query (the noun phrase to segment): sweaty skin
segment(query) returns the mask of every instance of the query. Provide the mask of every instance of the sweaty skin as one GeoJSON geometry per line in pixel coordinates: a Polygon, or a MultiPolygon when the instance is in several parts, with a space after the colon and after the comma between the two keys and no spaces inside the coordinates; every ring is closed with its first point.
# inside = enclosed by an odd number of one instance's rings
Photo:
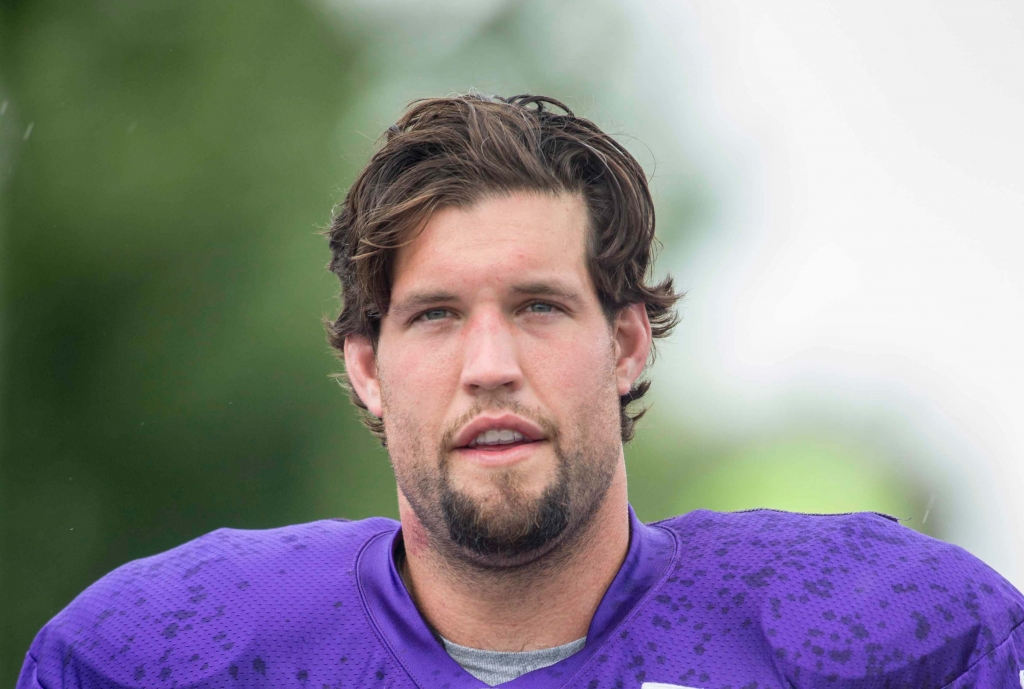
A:
{"type": "Polygon", "coordinates": [[[349,337],[344,355],[350,381],[370,411],[383,419],[396,476],[405,547],[405,578],[420,612],[438,633],[457,644],[492,650],[530,650],[566,644],[585,635],[596,608],[623,561],[629,542],[626,478],[619,424],[619,395],[626,394],[643,370],[651,347],[651,328],[642,304],[627,307],[609,323],[587,270],[585,251],[588,218],[582,199],[575,195],[517,193],[484,198],[468,208],[445,208],[434,213],[419,234],[398,252],[389,311],[382,320],[377,350],[365,338],[349,337]],[[442,508],[445,496],[468,516],[466,527],[493,538],[477,550],[455,540],[442,508]],[[517,547],[541,519],[546,496],[563,496],[564,526],[517,547]],[[527,440],[497,447],[467,446],[478,430],[518,423],[527,440]]]}

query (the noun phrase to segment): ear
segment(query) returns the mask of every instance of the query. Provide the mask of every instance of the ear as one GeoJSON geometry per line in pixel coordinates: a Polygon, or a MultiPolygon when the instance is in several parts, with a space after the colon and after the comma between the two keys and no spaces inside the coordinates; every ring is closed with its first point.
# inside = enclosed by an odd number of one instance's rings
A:
{"type": "Polygon", "coordinates": [[[366,336],[350,335],[345,338],[344,349],[344,357],[346,372],[353,389],[372,414],[378,418],[382,418],[382,410],[379,380],[377,374],[376,355],[371,341],[366,336]]]}
{"type": "Polygon", "coordinates": [[[652,335],[650,323],[644,303],[629,304],[620,311],[616,318],[613,331],[616,365],[616,376],[618,392],[620,396],[628,393],[642,372],[647,362],[652,347],[652,335]]]}

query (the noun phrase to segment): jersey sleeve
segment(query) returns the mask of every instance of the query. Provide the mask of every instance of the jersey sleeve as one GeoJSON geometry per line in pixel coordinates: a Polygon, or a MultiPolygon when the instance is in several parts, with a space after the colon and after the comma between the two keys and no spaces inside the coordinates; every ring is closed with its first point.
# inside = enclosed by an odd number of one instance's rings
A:
{"type": "Polygon", "coordinates": [[[38,666],[34,657],[29,653],[27,653],[15,689],[44,689],[39,683],[37,677],[38,666]]]}
{"type": "Polygon", "coordinates": [[[392,677],[395,673],[384,650],[366,624],[353,571],[356,554],[369,537],[395,529],[387,519],[344,523],[330,520],[260,531],[220,529],[168,551],[121,566],[86,589],[42,628],[29,648],[16,689],[110,689],[114,687],[161,687],[194,688],[243,686],[253,688],[357,686],[368,677],[392,677]]]}
{"type": "Polygon", "coordinates": [[[976,662],[963,674],[943,689],[974,689],[983,687],[987,689],[1024,689],[1024,625],[1018,625],[1011,633],[1008,638],[976,662]]]}
{"type": "Polygon", "coordinates": [[[662,609],[680,606],[675,619],[660,611],[655,623],[675,632],[677,659],[665,659],[683,671],[683,686],[783,686],[794,689],[910,687],[924,689],[1023,689],[1020,672],[1024,669],[1024,596],[999,574],[962,548],[918,533],[885,516],[869,513],[842,515],[805,515],[765,510],[746,513],[694,513],[676,526],[683,551],[677,575],[665,581],[662,609]],[[710,679],[701,685],[702,671],[710,679]]]}

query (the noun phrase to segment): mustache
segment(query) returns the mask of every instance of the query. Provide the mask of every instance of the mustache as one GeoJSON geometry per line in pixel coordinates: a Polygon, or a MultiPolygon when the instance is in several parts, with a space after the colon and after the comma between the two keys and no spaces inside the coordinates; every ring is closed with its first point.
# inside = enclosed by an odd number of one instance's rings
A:
{"type": "Polygon", "coordinates": [[[506,399],[483,399],[473,404],[471,408],[451,423],[445,426],[441,439],[440,447],[446,452],[452,449],[457,432],[476,417],[486,412],[496,412],[503,411],[512,413],[534,422],[543,429],[548,440],[557,447],[560,433],[557,424],[545,415],[514,400],[506,399]]]}

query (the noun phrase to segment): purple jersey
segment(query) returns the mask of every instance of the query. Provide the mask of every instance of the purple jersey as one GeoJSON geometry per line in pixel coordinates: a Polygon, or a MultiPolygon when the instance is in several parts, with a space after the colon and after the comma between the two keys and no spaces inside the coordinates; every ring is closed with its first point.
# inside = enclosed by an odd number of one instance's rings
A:
{"type": "MultiPolygon", "coordinates": [[[[1024,599],[1008,582],[964,550],[919,534],[877,513],[819,516],[765,510],[724,514],[700,510],[646,527],[632,514],[628,556],[593,617],[584,649],[564,660],[501,686],[517,688],[686,688],[715,689],[873,688],[1020,689],[1024,663],[1024,599]]],[[[400,534],[397,522],[376,518],[357,522],[327,521],[263,531],[219,530],[163,554],[129,563],[95,583],[43,628],[30,648],[18,685],[20,689],[70,687],[207,687],[477,689],[483,685],[454,662],[417,612],[395,568],[393,551],[400,534]]]]}

